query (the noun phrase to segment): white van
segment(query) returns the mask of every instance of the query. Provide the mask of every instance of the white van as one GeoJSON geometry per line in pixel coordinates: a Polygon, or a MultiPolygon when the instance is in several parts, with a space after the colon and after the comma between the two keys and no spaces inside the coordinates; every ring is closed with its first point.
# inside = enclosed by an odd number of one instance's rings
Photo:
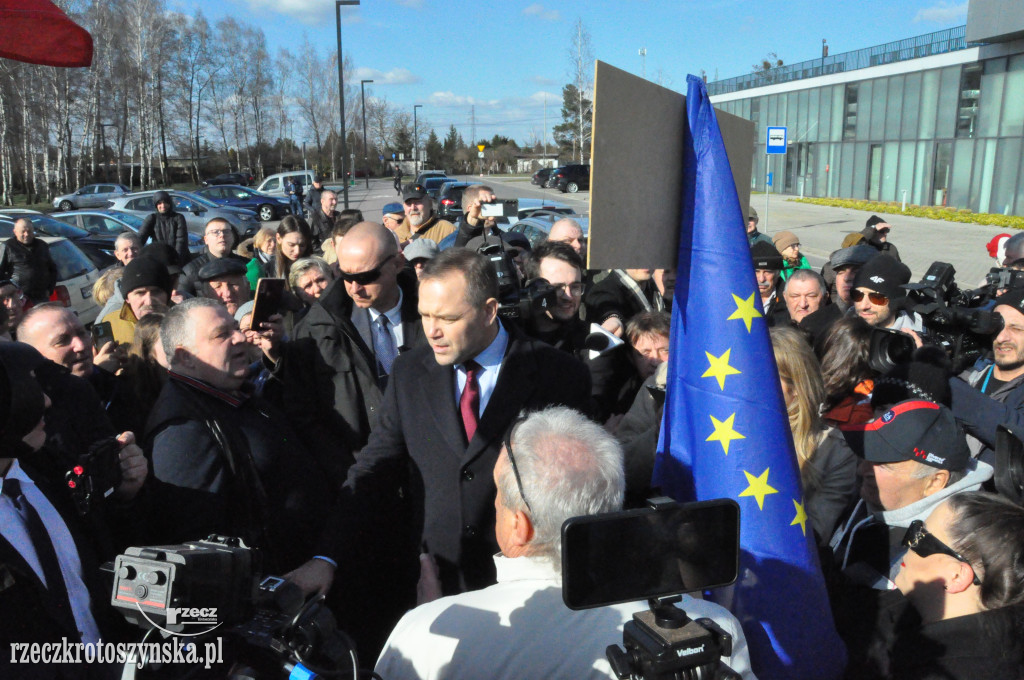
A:
{"type": "Polygon", "coordinates": [[[264,179],[262,183],[256,188],[256,191],[273,196],[288,197],[287,186],[291,181],[292,177],[298,176],[303,186],[304,191],[312,184],[312,180],[315,173],[309,169],[302,171],[297,171],[273,174],[264,179]]]}

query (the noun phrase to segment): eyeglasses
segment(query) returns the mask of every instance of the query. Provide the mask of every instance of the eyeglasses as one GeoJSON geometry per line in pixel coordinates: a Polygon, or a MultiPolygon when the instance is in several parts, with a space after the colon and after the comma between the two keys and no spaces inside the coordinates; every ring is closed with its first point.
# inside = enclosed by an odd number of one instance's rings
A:
{"type": "Polygon", "coordinates": [[[585,290],[585,284],[581,282],[573,282],[575,283],[557,284],[550,284],[557,289],[563,289],[572,296],[575,297],[581,296],[585,290]]]}
{"type": "Polygon", "coordinates": [[[340,278],[347,283],[354,283],[360,285],[368,285],[373,283],[380,278],[383,266],[397,255],[393,254],[386,258],[376,267],[367,271],[356,273],[347,273],[343,271],[340,274],[340,278]]]}
{"type": "Polygon", "coordinates": [[[230,233],[230,229],[217,229],[213,230],[208,230],[205,235],[220,236],[224,236],[230,233]]]}
{"type": "Polygon", "coordinates": [[[532,513],[532,509],[527,499],[526,499],[521,477],[516,464],[511,443],[512,436],[517,427],[526,419],[520,416],[509,429],[504,439],[504,445],[508,459],[512,469],[520,495],[528,510],[532,513]]]}
{"type": "Polygon", "coordinates": [[[851,298],[853,302],[860,302],[866,295],[871,303],[880,306],[886,305],[890,302],[888,297],[879,293],[872,292],[866,293],[858,289],[854,289],[851,293],[851,298]]]}
{"type": "Polygon", "coordinates": [[[963,556],[942,542],[926,530],[922,520],[914,520],[909,526],[901,544],[914,552],[922,558],[937,554],[941,554],[949,556],[972,567],[974,585],[980,586],[981,582],[969,561],[963,556]]]}

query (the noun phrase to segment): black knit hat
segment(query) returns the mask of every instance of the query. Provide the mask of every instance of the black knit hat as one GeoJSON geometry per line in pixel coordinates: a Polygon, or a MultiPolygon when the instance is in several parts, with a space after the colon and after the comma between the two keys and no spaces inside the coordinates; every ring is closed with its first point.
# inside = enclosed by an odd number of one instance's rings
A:
{"type": "Polygon", "coordinates": [[[151,286],[163,289],[170,297],[171,291],[171,277],[164,265],[156,260],[145,256],[141,256],[132,260],[124,268],[124,273],[121,280],[121,290],[126,297],[131,291],[141,288],[151,286]]]}
{"type": "Polygon", "coordinates": [[[777,249],[771,244],[764,241],[758,241],[750,249],[754,269],[759,269],[776,271],[780,271],[783,267],[783,258],[777,249]]]}
{"type": "Polygon", "coordinates": [[[45,412],[45,399],[42,389],[31,372],[46,360],[35,348],[20,342],[0,342],[0,449],[5,457],[17,457],[31,452],[21,440],[35,428],[45,412]]]}
{"type": "Polygon", "coordinates": [[[867,219],[866,223],[866,227],[874,228],[875,224],[884,223],[887,221],[877,215],[873,215],[867,219]]]}
{"type": "Polygon", "coordinates": [[[863,288],[880,293],[891,299],[897,299],[906,297],[906,290],[900,287],[910,282],[911,272],[909,268],[892,257],[882,254],[878,254],[863,265],[856,275],[853,285],[854,288],[863,288]]]}
{"type": "Polygon", "coordinates": [[[180,259],[176,249],[167,243],[157,242],[145,246],[140,253],[140,257],[147,257],[160,263],[164,266],[171,275],[180,274],[182,270],[180,259]]]}
{"type": "Polygon", "coordinates": [[[995,299],[995,306],[1004,305],[1013,307],[1019,312],[1024,313],[1024,289],[1012,288],[995,299]]]}

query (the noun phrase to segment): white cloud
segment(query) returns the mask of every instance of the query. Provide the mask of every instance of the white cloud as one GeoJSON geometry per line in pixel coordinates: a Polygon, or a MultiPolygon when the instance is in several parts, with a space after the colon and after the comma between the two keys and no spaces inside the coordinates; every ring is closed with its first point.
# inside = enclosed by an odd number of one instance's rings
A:
{"type": "Polygon", "coordinates": [[[480,107],[492,108],[500,106],[500,100],[480,100],[471,96],[457,95],[450,91],[432,93],[427,100],[430,105],[438,107],[461,107],[473,105],[480,107]]]}
{"type": "Polygon", "coordinates": [[[533,76],[528,80],[536,85],[543,86],[554,86],[558,85],[558,81],[554,79],[541,76],[533,76]]]}
{"type": "MultiPolygon", "coordinates": [[[[248,8],[250,12],[263,15],[272,14],[278,14],[287,16],[307,25],[316,26],[322,25],[328,21],[333,25],[335,21],[335,8],[333,3],[327,3],[322,0],[235,0],[235,2],[248,8]]],[[[341,20],[343,25],[350,25],[362,23],[363,19],[356,6],[341,6],[341,20]]]]}
{"type": "Polygon", "coordinates": [[[420,77],[403,68],[396,68],[386,72],[376,69],[363,67],[355,68],[354,78],[358,80],[369,79],[373,80],[375,84],[382,84],[395,85],[412,84],[420,82],[420,77]]]}
{"type": "Polygon", "coordinates": [[[534,16],[543,20],[550,21],[556,21],[560,20],[560,13],[556,10],[549,10],[539,3],[534,3],[523,9],[523,15],[528,16],[534,16]]]}
{"type": "Polygon", "coordinates": [[[944,24],[965,23],[968,10],[968,2],[966,1],[960,4],[940,0],[937,4],[930,7],[918,10],[913,20],[914,23],[927,22],[944,24]]]}

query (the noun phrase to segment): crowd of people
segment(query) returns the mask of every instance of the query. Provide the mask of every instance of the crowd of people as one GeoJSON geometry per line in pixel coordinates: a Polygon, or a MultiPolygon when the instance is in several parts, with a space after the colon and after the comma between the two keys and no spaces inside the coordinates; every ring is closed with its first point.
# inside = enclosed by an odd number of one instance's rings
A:
{"type": "MultiPolygon", "coordinates": [[[[456,224],[440,218],[423,186],[395,181],[403,201],[384,205],[379,221],[356,210],[337,211],[337,196],[317,183],[291,202],[307,206],[246,242],[221,218],[205,225],[203,253],[190,259],[170,198],[156,194],[157,211],[138,235],[123,233],[114,246],[118,262],[97,281],[93,295],[104,307],[91,330],[59,303],[48,302],[46,249],[32,249],[31,223],[19,226],[0,257],[0,352],[1,606],[23,612],[0,625],[3,642],[97,641],[138,637],[111,611],[97,564],[130,545],[176,544],[216,534],[236,536],[259,550],[261,573],[284,575],[309,595],[322,594],[364,661],[374,659],[383,678],[486,677],[614,677],[603,650],[619,640],[636,604],[573,612],[562,605],[560,526],[568,518],[639,506],[656,491],[651,482],[665,390],[675,272],[649,269],[589,270],[583,229],[570,217],[558,220],[540,245],[501,230],[480,208],[498,197],[483,184],[467,187],[456,224]],[[121,482],[114,494],[83,518],[73,511],[60,487],[65,470],[99,441],[115,439],[120,449],[121,482]],[[254,320],[257,294],[275,278],[286,282],[274,309],[254,320]],[[28,507],[46,520],[49,540],[37,537],[28,507]]],[[[999,290],[992,309],[1005,321],[984,359],[957,376],[945,351],[932,345],[924,319],[905,304],[910,272],[889,240],[891,225],[873,216],[861,232],[846,237],[820,272],[812,270],[793,232],[759,233],[753,209],[747,225],[751,266],[770,333],[805,498],[838,629],[850,651],[849,678],[1020,678],[1024,667],[1024,508],[995,491],[998,428],[1024,426],[1024,289],[999,290]],[[900,333],[918,347],[909,359],[883,370],[874,357],[882,330],[900,333]]],[[[687,596],[682,605],[691,616],[711,618],[734,637],[727,664],[746,679],[754,677],[743,632],[735,616],[717,605],[687,596]]],[[[1000,265],[1024,268],[1024,234],[999,244],[1000,265]]],[[[62,677],[102,677],[112,669],[61,667],[62,677]]]]}

